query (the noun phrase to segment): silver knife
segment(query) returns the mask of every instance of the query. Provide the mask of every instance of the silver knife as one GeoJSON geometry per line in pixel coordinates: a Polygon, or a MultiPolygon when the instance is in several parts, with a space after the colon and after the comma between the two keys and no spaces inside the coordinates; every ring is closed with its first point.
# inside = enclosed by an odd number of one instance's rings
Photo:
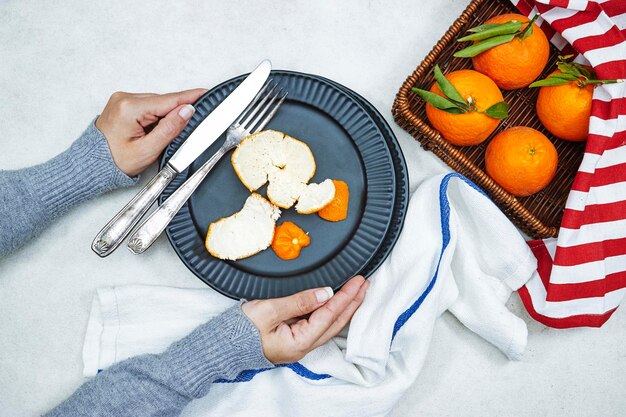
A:
{"type": "Polygon", "coordinates": [[[92,243],[92,250],[101,257],[107,256],[115,250],[144,215],[152,204],[176,175],[184,170],[214,142],[233,122],[256,96],[262,88],[269,76],[271,69],[271,64],[270,60],[264,60],[257,67],[246,79],[207,116],[185,141],[160,172],[99,232],[92,243]]]}

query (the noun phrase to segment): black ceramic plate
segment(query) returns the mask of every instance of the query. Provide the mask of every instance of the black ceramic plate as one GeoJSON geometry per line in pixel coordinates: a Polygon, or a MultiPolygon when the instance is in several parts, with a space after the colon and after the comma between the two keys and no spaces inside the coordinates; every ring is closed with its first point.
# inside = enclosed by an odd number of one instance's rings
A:
{"type": "MultiPolygon", "coordinates": [[[[327,222],[315,215],[299,215],[293,210],[284,210],[279,223],[290,219],[310,233],[311,243],[296,260],[282,261],[270,250],[236,262],[222,261],[211,256],[204,248],[204,241],[209,223],[240,210],[249,193],[236,177],[228,158],[223,158],[167,228],[167,234],[178,255],[193,273],[215,289],[233,298],[265,298],[285,295],[307,288],[327,285],[337,289],[348,278],[366,269],[378,255],[388,233],[394,213],[397,183],[393,156],[379,125],[372,116],[353,95],[331,82],[318,77],[295,73],[275,71],[272,78],[289,92],[289,97],[267,127],[282,131],[305,141],[311,148],[316,159],[317,171],[313,179],[317,182],[327,178],[342,179],[348,183],[351,193],[349,215],[345,221],[336,223],[327,222]]],[[[209,91],[196,105],[196,114],[184,132],[165,151],[162,164],[170,157],[194,128],[242,81],[243,76],[226,82],[209,91]]],[[[223,137],[215,142],[189,169],[179,175],[160,197],[162,202],[223,143],[223,137]]]]}
{"type": "Polygon", "coordinates": [[[352,90],[327,78],[319,77],[335,85],[350,95],[364,107],[375,121],[381,130],[391,152],[396,176],[395,199],[391,224],[379,250],[367,266],[363,268],[360,272],[363,276],[368,277],[376,271],[383,263],[390,253],[398,239],[403,226],[408,206],[409,192],[409,182],[408,171],[402,151],[398,142],[391,128],[377,109],[361,96],[356,93],[352,90]]]}

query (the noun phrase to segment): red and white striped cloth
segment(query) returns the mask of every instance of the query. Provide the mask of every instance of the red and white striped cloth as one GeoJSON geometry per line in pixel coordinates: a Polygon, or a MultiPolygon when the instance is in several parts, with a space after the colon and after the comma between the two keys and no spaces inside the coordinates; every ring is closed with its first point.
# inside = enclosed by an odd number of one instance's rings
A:
{"type": "MultiPolygon", "coordinates": [[[[623,300],[626,293],[626,82],[595,87],[590,122],[590,130],[583,159],[576,176],[566,204],[558,238],[539,240],[528,242],[538,261],[538,271],[518,292],[532,318],[548,326],[559,328],[586,326],[599,327],[605,323],[623,300]]],[[[578,54],[576,61],[591,64],[600,79],[626,79],[626,0],[591,1],[581,0],[510,0],[521,12],[529,17],[541,12],[538,23],[552,43],[564,52],[578,54]]]]}

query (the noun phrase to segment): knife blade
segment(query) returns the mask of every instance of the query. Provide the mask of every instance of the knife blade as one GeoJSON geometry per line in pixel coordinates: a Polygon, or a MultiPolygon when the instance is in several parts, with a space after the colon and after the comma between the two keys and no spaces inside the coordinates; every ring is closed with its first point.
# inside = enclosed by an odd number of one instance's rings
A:
{"type": "Polygon", "coordinates": [[[193,131],[160,172],[114,217],[104,227],[96,236],[92,243],[92,250],[101,257],[107,256],[114,251],[126,237],[147,211],[152,204],[177,174],[183,171],[215,141],[233,122],[256,96],[262,88],[269,76],[271,69],[271,64],[270,60],[263,60],[247,78],[216,107],[193,131]]]}
{"type": "Polygon", "coordinates": [[[200,125],[194,130],[168,162],[179,173],[185,169],[199,156],[227,129],[259,92],[268,78],[271,70],[271,64],[269,60],[265,60],[216,108],[212,111],[200,125]]]}

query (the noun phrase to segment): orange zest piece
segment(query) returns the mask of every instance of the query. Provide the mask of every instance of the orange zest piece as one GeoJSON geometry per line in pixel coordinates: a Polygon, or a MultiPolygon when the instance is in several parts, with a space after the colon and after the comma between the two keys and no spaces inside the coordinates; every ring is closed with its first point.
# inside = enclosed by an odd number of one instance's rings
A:
{"type": "Polygon", "coordinates": [[[284,260],[291,260],[297,258],[300,254],[302,248],[308,246],[310,243],[310,237],[302,229],[292,222],[287,221],[276,227],[273,240],[271,246],[278,257],[284,260]]]}
{"type": "Polygon", "coordinates": [[[332,180],[335,187],[335,195],[331,202],[318,211],[318,215],[325,220],[335,222],[345,220],[347,217],[349,198],[349,190],[346,182],[338,180],[332,180]]]}

